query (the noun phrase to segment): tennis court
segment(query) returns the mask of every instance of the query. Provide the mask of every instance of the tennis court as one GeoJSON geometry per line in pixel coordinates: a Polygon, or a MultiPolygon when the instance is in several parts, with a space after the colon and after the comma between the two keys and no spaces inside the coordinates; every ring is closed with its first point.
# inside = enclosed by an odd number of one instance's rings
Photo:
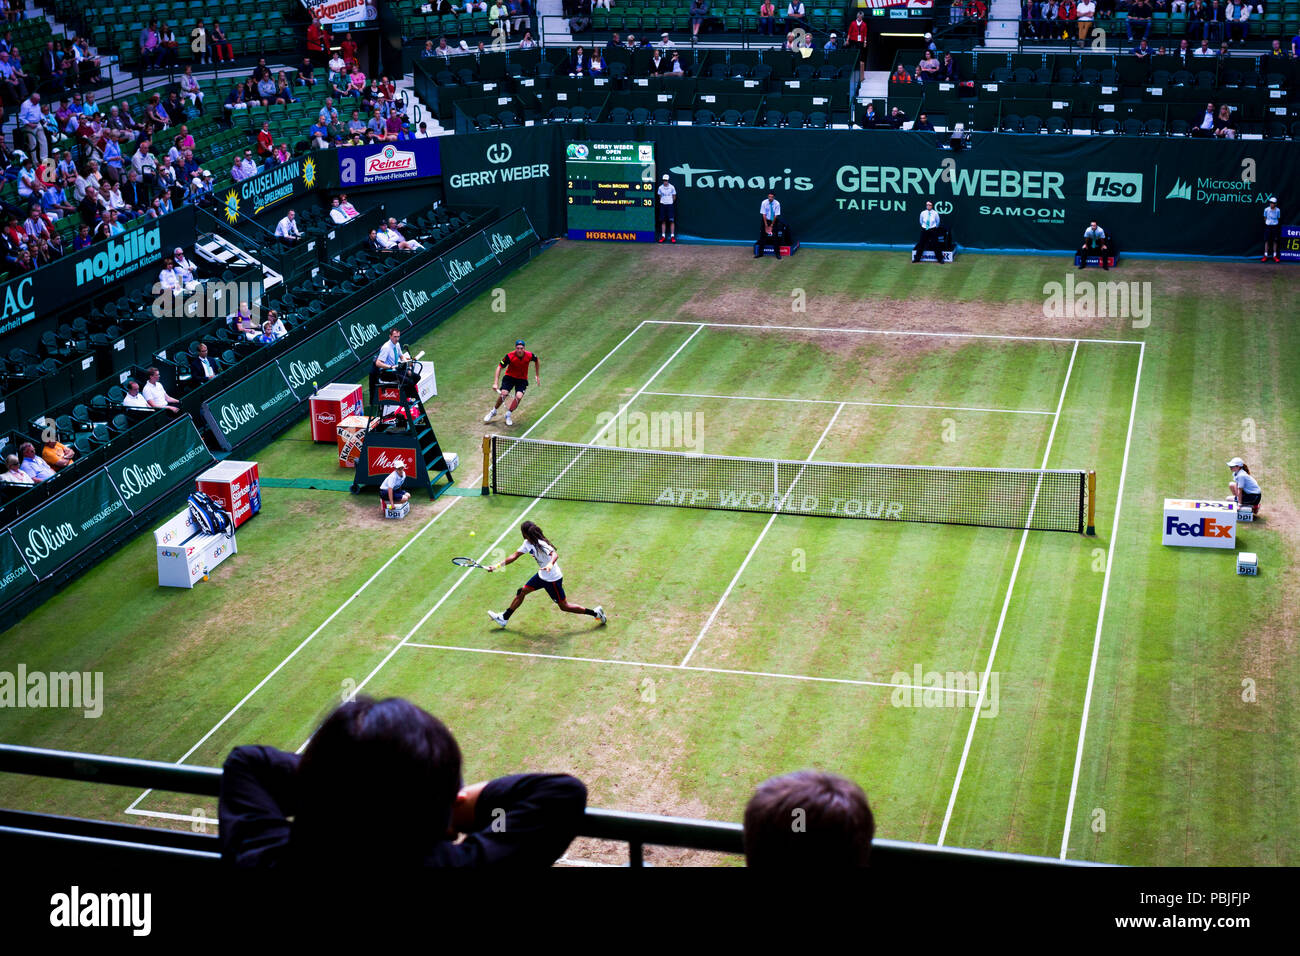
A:
{"type": "MultiPolygon", "coordinates": [[[[542,354],[546,389],[531,389],[512,429],[482,425],[492,364],[507,344],[483,343],[483,321],[496,322],[486,298],[418,344],[439,357],[438,435],[462,456],[461,486],[479,486],[477,447],[485,430],[547,442],[790,463],[776,497],[800,500],[818,464],[842,462],[956,468],[1097,471],[1096,535],[814,515],[768,507],[754,512],[561,500],[528,496],[446,497],[404,527],[375,526],[370,501],[290,488],[267,488],[266,509],[241,540],[239,580],[218,569],[228,618],[257,621],[256,637],[196,635],[125,671],[126,698],[105,714],[119,741],[136,734],[135,754],[212,766],[240,742],[300,747],[329,703],[351,693],[407,696],[448,720],[466,751],[468,780],[521,769],[567,768],[588,782],[593,806],[735,820],[758,781],[795,767],[822,766],[864,782],[885,837],[1045,854],[1132,860],[1091,826],[1097,806],[1142,808],[1142,781],[1175,780],[1134,756],[1123,790],[1106,789],[1106,754],[1115,755],[1115,709],[1162,656],[1129,666],[1135,603],[1187,583],[1186,570],[1148,542],[1149,502],[1167,484],[1143,460],[1134,498],[1135,442],[1152,440],[1139,399],[1151,387],[1187,400],[1161,372],[1152,386],[1146,345],[1100,323],[1060,330],[1040,321],[988,329],[958,310],[947,334],[924,334],[894,313],[885,293],[879,315],[793,315],[781,301],[738,322],[675,286],[621,322],[590,326],[574,318],[614,302],[636,266],[612,255],[567,248],[548,253],[505,286],[530,309],[504,324],[542,354]],[[606,608],[609,625],[556,612],[541,595],[531,596],[503,631],[485,613],[503,608],[533,569],[517,564],[498,576],[451,566],[453,555],[497,561],[515,547],[523,519],[536,521],[560,549],[570,600],[606,608]],[[291,569],[318,564],[337,553],[329,581],[302,594],[291,569]],[[553,292],[559,276],[590,259],[579,299],[553,292]],[[178,674],[179,700],[159,693],[178,674]],[[298,534],[292,551],[279,540],[286,527],[298,534]],[[1127,469],[1122,522],[1115,519],[1127,469]]],[[[215,808],[168,795],[104,789],[105,797],[69,786],[55,795],[81,812],[182,826],[215,808]]],[[[266,448],[264,475],[338,477],[323,453],[315,465],[302,427],[266,448]]],[[[1044,271],[1009,261],[1000,273],[955,274],[977,298],[1032,294],[1044,271]]],[[[1221,718],[1222,729],[1171,730],[1149,711],[1152,729],[1127,738],[1135,754],[1158,753],[1169,735],[1211,736],[1243,762],[1223,733],[1240,742],[1241,722],[1221,718]]],[[[113,753],[80,727],[47,722],[45,740],[113,753]]],[[[857,289],[856,257],[826,254],[807,263],[857,289]]],[[[77,587],[134,586],[129,554],[77,587]]],[[[134,617],[149,623],[177,610],[146,594],[134,617]]],[[[610,860],[616,851],[583,843],[569,853],[574,860],[610,860]]],[[[193,614],[213,616],[219,590],[197,593],[193,614]]],[[[1217,595],[1236,582],[1196,574],[1199,589],[1217,595]]],[[[904,280],[882,269],[872,281],[887,294],[904,280]]],[[[1161,356],[1181,355],[1177,338],[1156,339],[1161,356]]],[[[1146,832],[1163,845],[1178,841],[1153,821],[1146,832]]],[[[690,855],[652,849],[650,859],[670,863],[690,855]]],[[[720,283],[709,301],[736,294],[720,283]]],[[[670,486],[688,497],[698,481],[670,486]]]]}

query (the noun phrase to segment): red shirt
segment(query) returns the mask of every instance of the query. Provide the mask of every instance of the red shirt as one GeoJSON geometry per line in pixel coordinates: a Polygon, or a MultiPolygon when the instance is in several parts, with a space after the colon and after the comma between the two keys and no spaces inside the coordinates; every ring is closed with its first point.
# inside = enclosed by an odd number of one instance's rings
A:
{"type": "Polygon", "coordinates": [[[340,42],[340,54],[346,63],[349,59],[355,59],[358,46],[355,41],[345,40],[340,42]]]}
{"type": "Polygon", "coordinates": [[[866,43],[868,38],[868,33],[866,21],[860,22],[854,20],[848,28],[847,37],[849,43],[866,43]]]}
{"type": "Polygon", "coordinates": [[[519,357],[516,351],[512,350],[504,356],[500,363],[500,367],[505,368],[508,376],[524,380],[528,379],[528,366],[535,358],[534,353],[525,350],[523,357],[519,357]]]}
{"type": "Polygon", "coordinates": [[[307,35],[306,45],[308,50],[317,51],[323,51],[323,46],[322,42],[323,32],[316,23],[311,23],[307,29],[307,35]]]}
{"type": "Polygon", "coordinates": [[[268,130],[260,130],[257,135],[257,149],[259,153],[264,156],[270,155],[274,147],[274,141],[273,134],[268,130]]]}

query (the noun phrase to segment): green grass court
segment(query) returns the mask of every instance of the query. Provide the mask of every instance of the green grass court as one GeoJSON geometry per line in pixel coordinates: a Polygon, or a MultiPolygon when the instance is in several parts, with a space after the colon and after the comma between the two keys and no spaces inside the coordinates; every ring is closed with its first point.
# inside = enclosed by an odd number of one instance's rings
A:
{"type": "MultiPolygon", "coordinates": [[[[792,260],[752,262],[739,248],[678,246],[638,249],[560,242],[414,345],[436,362],[439,397],[430,407],[443,448],[460,453],[459,484],[477,489],[484,430],[569,442],[647,443],[705,454],[818,461],[1097,470],[1096,535],[448,494],[432,506],[418,493],[408,521],[382,522],[376,501],[330,490],[263,487],[263,513],[239,531],[239,554],[191,592],[157,588],[151,535],[140,536],[3,635],[0,669],[104,671],[106,700],[99,720],[56,710],[0,710],[0,740],[211,766],[244,742],[298,749],[325,711],[349,692],[407,696],[448,722],[465,750],[467,780],[527,769],[567,769],[587,781],[593,806],[737,821],[755,784],[774,774],[813,765],[855,778],[869,793],[881,837],[1135,865],[1297,863],[1297,525],[1289,476],[1297,473],[1300,343],[1283,268],[1132,260],[1110,274],[1075,274],[1076,281],[1150,282],[1150,325],[1114,318],[1045,318],[1043,285],[1065,281],[1067,262],[1041,257],[966,257],[943,270],[909,265],[902,254],[806,250],[792,260]],[[1237,578],[1230,554],[1160,546],[1162,498],[1226,494],[1227,458],[1241,454],[1265,488],[1262,520],[1240,531],[1241,547],[1260,554],[1260,578],[1237,578]],[[496,576],[452,566],[453,555],[499,559],[514,548],[522,519],[537,521],[560,550],[570,600],[607,609],[609,625],[557,611],[538,593],[499,631],[488,618],[534,570],[529,558],[496,576]],[[521,336],[541,358],[542,386],[531,386],[512,427],[483,424],[495,362],[521,336]]],[[[181,827],[215,815],[215,801],[10,776],[0,779],[5,806],[181,827]]],[[[331,446],[311,444],[305,420],[256,454],[263,477],[342,479],[331,446]]],[[[571,860],[615,860],[618,849],[579,840],[571,860]]],[[[697,862],[695,854],[651,848],[650,861],[697,862]]]]}

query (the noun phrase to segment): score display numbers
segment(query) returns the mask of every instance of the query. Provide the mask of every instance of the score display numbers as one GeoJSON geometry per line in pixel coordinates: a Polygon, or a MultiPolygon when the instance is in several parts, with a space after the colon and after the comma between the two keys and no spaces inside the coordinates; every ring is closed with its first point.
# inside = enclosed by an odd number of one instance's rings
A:
{"type": "Polygon", "coordinates": [[[584,142],[566,144],[566,187],[567,235],[569,239],[604,241],[649,242],[655,239],[657,188],[654,143],[593,143],[584,142]]]}
{"type": "Polygon", "coordinates": [[[1292,225],[1283,225],[1281,232],[1282,237],[1279,246],[1279,258],[1283,261],[1300,262],[1300,226],[1292,225]]]}

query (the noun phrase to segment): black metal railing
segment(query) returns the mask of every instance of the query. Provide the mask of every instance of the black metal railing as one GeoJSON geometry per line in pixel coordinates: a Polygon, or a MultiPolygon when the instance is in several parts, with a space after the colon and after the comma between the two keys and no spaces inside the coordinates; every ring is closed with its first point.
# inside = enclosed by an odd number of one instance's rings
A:
{"type": "MultiPolygon", "coordinates": [[[[216,835],[5,809],[0,809],[0,845],[81,844],[88,853],[108,853],[126,859],[190,859],[203,864],[219,861],[219,839],[216,835]]],[[[0,772],[117,786],[126,786],[211,797],[219,796],[222,771],[216,768],[0,744],[0,772]]],[[[744,835],[740,824],[734,823],[589,808],[577,834],[582,837],[627,844],[629,867],[643,867],[645,846],[662,846],[742,856],[744,835]]],[[[1096,866],[1086,862],[877,839],[872,850],[875,865],[893,868],[962,866],[1061,867],[1096,866]]]]}

